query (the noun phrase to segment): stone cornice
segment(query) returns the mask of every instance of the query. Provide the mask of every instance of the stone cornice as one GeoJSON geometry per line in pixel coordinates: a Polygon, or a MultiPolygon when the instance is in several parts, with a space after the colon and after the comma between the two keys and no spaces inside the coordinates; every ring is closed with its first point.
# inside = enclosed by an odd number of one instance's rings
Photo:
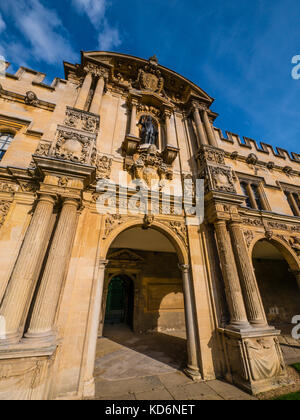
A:
{"type": "Polygon", "coordinates": [[[49,111],[53,112],[56,106],[54,103],[52,103],[42,100],[37,97],[34,92],[29,92],[36,96],[36,99],[32,100],[28,99],[28,93],[25,95],[3,89],[1,85],[0,86],[0,97],[1,99],[15,102],[21,103],[25,105],[40,108],[49,111]]]}

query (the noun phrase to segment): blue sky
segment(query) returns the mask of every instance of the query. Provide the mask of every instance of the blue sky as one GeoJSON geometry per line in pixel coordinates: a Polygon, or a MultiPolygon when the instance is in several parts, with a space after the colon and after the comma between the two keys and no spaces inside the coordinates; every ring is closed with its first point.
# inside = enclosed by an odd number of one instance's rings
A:
{"type": "Polygon", "coordinates": [[[291,76],[293,56],[300,55],[300,0],[215,0],[210,2],[204,0],[21,0],[0,1],[0,52],[12,65],[10,72],[22,65],[47,73],[47,82],[56,77],[64,77],[62,61],[80,62],[80,50],[112,50],[147,58],[156,53],[161,64],[180,73],[194,82],[216,99],[212,109],[220,114],[215,124],[222,129],[230,131],[300,153],[300,79],[294,80],[291,76]]]}

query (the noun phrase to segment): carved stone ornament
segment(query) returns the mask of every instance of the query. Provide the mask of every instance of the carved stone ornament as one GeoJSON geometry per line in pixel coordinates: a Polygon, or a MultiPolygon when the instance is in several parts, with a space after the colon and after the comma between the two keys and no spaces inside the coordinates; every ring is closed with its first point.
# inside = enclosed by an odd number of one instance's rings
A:
{"type": "Polygon", "coordinates": [[[210,162],[214,163],[218,165],[225,165],[225,152],[219,149],[209,146],[202,146],[199,151],[197,157],[200,167],[201,167],[208,162],[210,162]]]}
{"type": "Polygon", "coordinates": [[[242,220],[243,224],[247,224],[253,226],[259,227],[263,226],[263,223],[261,219],[251,218],[243,218],[242,220]]]}
{"type": "Polygon", "coordinates": [[[108,76],[108,69],[105,68],[99,65],[98,65],[91,63],[87,63],[87,64],[84,68],[85,73],[90,73],[97,77],[102,77],[107,78],[108,76]]]}
{"type": "Polygon", "coordinates": [[[96,133],[99,131],[100,117],[96,115],[82,111],[77,110],[73,108],[67,107],[66,113],[66,117],[64,123],[67,127],[74,128],[78,130],[86,131],[90,133],[96,133]]]}
{"type": "Polygon", "coordinates": [[[69,180],[67,177],[63,176],[64,177],[60,177],[58,182],[58,186],[61,187],[65,188],[66,187],[67,187],[69,180]]]}
{"type": "Polygon", "coordinates": [[[270,378],[274,378],[283,375],[285,372],[284,362],[283,362],[277,339],[265,337],[260,339],[249,339],[245,340],[245,345],[247,353],[247,357],[250,363],[250,369],[252,380],[257,381],[264,380],[270,378]]]}
{"type": "Polygon", "coordinates": [[[252,154],[249,154],[246,160],[247,163],[252,165],[256,165],[258,162],[258,158],[254,153],[250,153],[252,154]]]}
{"type": "Polygon", "coordinates": [[[146,230],[150,228],[154,221],[155,217],[152,215],[147,215],[147,213],[144,217],[142,229],[146,230]]]}
{"type": "Polygon", "coordinates": [[[39,101],[36,94],[32,91],[28,91],[27,93],[26,91],[25,102],[27,105],[36,106],[39,104],[39,101]]]}
{"type": "Polygon", "coordinates": [[[285,166],[283,169],[283,172],[287,175],[292,175],[293,173],[293,168],[289,166],[285,166]]]}
{"type": "Polygon", "coordinates": [[[105,224],[105,234],[104,239],[106,239],[110,234],[118,225],[122,224],[124,220],[124,216],[117,214],[113,214],[115,215],[109,215],[106,217],[105,224]]]}
{"type": "Polygon", "coordinates": [[[209,169],[211,177],[212,183],[212,189],[218,191],[228,192],[232,192],[235,193],[236,191],[234,185],[232,174],[231,170],[229,169],[218,167],[210,167],[209,169]]]}
{"type": "Polygon", "coordinates": [[[146,185],[150,187],[152,182],[161,182],[161,186],[166,179],[172,179],[173,173],[171,165],[167,165],[164,160],[164,155],[158,151],[156,145],[151,145],[148,147],[139,147],[137,151],[134,156],[126,156],[125,161],[125,169],[130,172],[134,180],[138,180],[146,183],[146,185]]]}
{"type": "Polygon", "coordinates": [[[169,228],[171,228],[174,232],[183,242],[186,247],[188,247],[188,246],[187,228],[184,222],[178,221],[170,221],[168,222],[162,222],[166,224],[167,224],[169,228]]]}
{"type": "Polygon", "coordinates": [[[294,236],[290,238],[289,243],[291,247],[295,250],[297,254],[300,253],[300,238],[298,237],[294,237],[294,236]]]}
{"type": "Polygon", "coordinates": [[[273,231],[269,230],[266,230],[265,235],[265,236],[267,240],[271,240],[272,239],[274,234],[273,235],[273,231]]]}
{"type": "Polygon", "coordinates": [[[98,153],[96,149],[94,149],[92,157],[91,164],[96,167],[96,179],[109,179],[111,174],[112,162],[112,158],[109,157],[105,155],[101,155],[98,153]]]}
{"type": "Polygon", "coordinates": [[[250,248],[250,246],[254,238],[254,233],[250,230],[246,230],[248,231],[244,231],[244,235],[247,247],[250,248]]]}
{"type": "Polygon", "coordinates": [[[13,193],[17,191],[18,191],[19,188],[18,185],[10,183],[4,182],[0,182],[0,192],[4,192],[13,193]]]}
{"type": "Polygon", "coordinates": [[[164,80],[158,67],[158,62],[156,57],[149,58],[149,64],[139,70],[137,82],[139,89],[144,90],[150,91],[158,94],[162,93],[164,85],[164,80]]]}
{"type": "Polygon", "coordinates": [[[70,131],[62,130],[58,130],[58,139],[55,145],[55,147],[51,154],[56,158],[84,164],[90,164],[90,160],[91,150],[93,148],[95,139],[89,137],[85,135],[70,131]]]}
{"type": "Polygon", "coordinates": [[[47,143],[41,142],[38,147],[36,151],[35,152],[36,155],[41,156],[48,156],[50,150],[51,144],[52,143],[47,143]]]}
{"type": "Polygon", "coordinates": [[[1,200],[0,203],[0,229],[4,223],[10,207],[11,203],[7,201],[1,200]]]}

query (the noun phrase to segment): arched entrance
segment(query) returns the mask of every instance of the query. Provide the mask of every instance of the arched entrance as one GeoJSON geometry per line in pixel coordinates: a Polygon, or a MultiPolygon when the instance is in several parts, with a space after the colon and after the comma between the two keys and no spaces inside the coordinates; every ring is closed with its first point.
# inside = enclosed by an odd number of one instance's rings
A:
{"type": "Polygon", "coordinates": [[[294,316],[300,314],[300,291],[295,274],[299,272],[298,263],[297,259],[289,249],[281,241],[261,239],[253,245],[252,255],[253,265],[255,272],[258,285],[269,324],[282,331],[283,335],[291,336],[291,332],[293,328],[292,319],[294,316]]]}
{"type": "Polygon", "coordinates": [[[105,317],[105,324],[125,324],[132,328],[133,328],[134,297],[134,288],[133,283],[130,277],[121,274],[113,277],[110,282],[108,289],[106,306],[105,317]]]}
{"type": "Polygon", "coordinates": [[[149,376],[183,369],[194,378],[200,378],[196,338],[196,316],[194,316],[194,296],[188,261],[188,254],[183,240],[170,229],[160,223],[155,222],[150,226],[138,225],[128,222],[116,229],[104,243],[101,260],[106,260],[101,314],[98,338],[95,377],[99,366],[102,380],[119,380],[120,371],[123,370],[123,379],[132,377],[149,376]],[[131,330],[123,328],[130,324],[131,330]],[[106,357],[97,357],[104,354],[106,357]]]}

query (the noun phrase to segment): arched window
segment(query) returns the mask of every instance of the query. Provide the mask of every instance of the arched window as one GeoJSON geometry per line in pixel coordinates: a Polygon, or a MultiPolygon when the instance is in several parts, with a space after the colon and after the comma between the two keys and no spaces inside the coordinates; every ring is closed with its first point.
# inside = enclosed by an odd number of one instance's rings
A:
{"type": "Polygon", "coordinates": [[[9,146],[14,136],[12,133],[6,132],[0,132],[0,161],[1,161],[9,146]]]}

